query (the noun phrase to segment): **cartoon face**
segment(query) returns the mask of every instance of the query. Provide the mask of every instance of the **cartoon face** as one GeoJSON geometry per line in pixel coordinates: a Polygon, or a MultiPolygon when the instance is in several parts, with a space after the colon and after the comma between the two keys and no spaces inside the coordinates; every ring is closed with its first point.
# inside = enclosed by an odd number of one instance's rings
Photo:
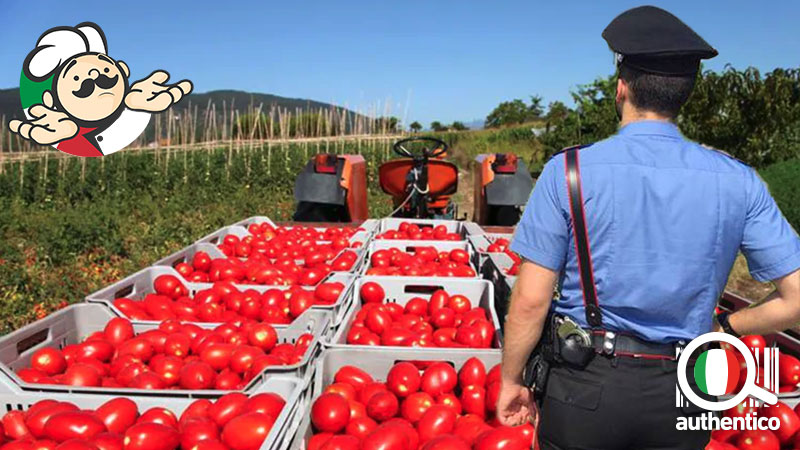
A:
{"type": "Polygon", "coordinates": [[[85,53],[74,57],[64,64],[53,83],[55,95],[64,112],[76,119],[83,122],[94,122],[103,120],[113,115],[123,105],[128,85],[127,79],[128,75],[127,67],[123,64],[119,64],[106,55],[97,53],[85,53]]]}

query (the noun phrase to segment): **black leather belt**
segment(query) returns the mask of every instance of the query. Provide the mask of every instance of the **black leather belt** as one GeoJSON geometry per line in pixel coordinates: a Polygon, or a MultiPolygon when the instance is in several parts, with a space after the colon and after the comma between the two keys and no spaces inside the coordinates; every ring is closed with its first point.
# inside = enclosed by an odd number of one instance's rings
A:
{"type": "Polygon", "coordinates": [[[610,356],[618,356],[648,359],[658,359],[677,360],[677,350],[684,346],[679,343],[668,343],[670,344],[648,342],[637,337],[629,335],[600,330],[587,330],[591,335],[593,346],[598,353],[610,356]]]}

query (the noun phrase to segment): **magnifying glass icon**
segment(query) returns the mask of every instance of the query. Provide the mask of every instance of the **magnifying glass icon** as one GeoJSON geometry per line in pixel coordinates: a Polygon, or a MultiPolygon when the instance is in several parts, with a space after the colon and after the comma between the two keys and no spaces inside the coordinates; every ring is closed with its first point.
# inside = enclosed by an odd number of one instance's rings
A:
{"type": "Polygon", "coordinates": [[[750,350],[745,343],[731,335],[719,332],[711,332],[700,336],[689,343],[683,350],[678,360],[678,384],[684,396],[697,406],[710,411],[722,411],[732,408],[741,403],[749,396],[753,397],[767,404],[774,405],[779,400],[775,394],[755,384],[757,369],[755,360],[750,350]],[[711,342],[725,342],[737,349],[742,355],[745,365],[746,371],[744,384],[740,391],[729,399],[721,401],[711,401],[702,398],[694,392],[689,383],[687,376],[687,368],[691,355],[701,346],[711,342]]]}

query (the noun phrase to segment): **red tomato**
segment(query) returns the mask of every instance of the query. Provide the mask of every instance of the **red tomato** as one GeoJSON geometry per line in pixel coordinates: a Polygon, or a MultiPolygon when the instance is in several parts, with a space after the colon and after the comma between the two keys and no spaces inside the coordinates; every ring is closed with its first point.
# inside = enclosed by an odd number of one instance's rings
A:
{"type": "Polygon", "coordinates": [[[337,372],[334,378],[335,383],[341,382],[350,384],[357,390],[363,388],[366,384],[374,382],[373,378],[366,372],[354,366],[347,365],[340,368],[337,372]]]}
{"type": "Polygon", "coordinates": [[[450,408],[458,415],[462,414],[463,410],[461,402],[457,396],[451,393],[442,394],[435,399],[437,404],[446,406],[450,408]]]}
{"type": "Polygon", "coordinates": [[[167,385],[165,381],[158,374],[149,371],[145,371],[134,377],[129,386],[135,389],[158,390],[165,389],[167,385]]]}
{"type": "Polygon", "coordinates": [[[421,390],[435,397],[441,394],[453,391],[457,384],[458,380],[458,376],[455,370],[450,364],[442,362],[436,362],[429,366],[424,372],[421,381],[421,390]]]}
{"type": "Polygon", "coordinates": [[[339,282],[328,282],[326,283],[322,283],[315,288],[314,294],[320,304],[335,304],[344,289],[344,285],[339,282]]]}
{"type": "Polygon", "coordinates": [[[209,389],[214,386],[215,379],[217,374],[211,366],[204,362],[197,361],[188,363],[181,368],[179,376],[179,383],[182,388],[187,389],[196,390],[209,389]]]}
{"type": "Polygon", "coordinates": [[[2,419],[3,428],[6,436],[14,440],[20,440],[32,436],[25,422],[25,413],[17,410],[12,410],[5,414],[2,419]]]}
{"type": "Polygon", "coordinates": [[[455,427],[457,417],[451,408],[441,405],[432,405],[423,415],[417,424],[417,428],[421,442],[426,442],[438,436],[452,433],[455,427]]]}
{"type": "Polygon", "coordinates": [[[479,358],[472,357],[464,363],[458,373],[458,380],[461,387],[474,385],[483,386],[486,382],[486,370],[484,364],[479,358]]]}
{"type": "Polygon", "coordinates": [[[779,429],[774,432],[782,444],[788,443],[800,428],[800,419],[792,409],[784,403],[779,401],[776,405],[764,405],[760,410],[760,415],[770,418],[774,417],[778,419],[780,423],[779,429]]]}
{"type": "Polygon", "coordinates": [[[483,386],[473,385],[462,387],[462,391],[460,399],[462,406],[463,412],[477,415],[482,418],[485,418],[486,402],[486,391],[483,386]]]}
{"type": "Polygon", "coordinates": [[[361,450],[404,450],[416,448],[411,442],[411,438],[408,432],[407,428],[388,422],[377,427],[362,440],[361,445],[361,450]]]}
{"type": "Polygon", "coordinates": [[[323,393],[332,393],[337,394],[343,397],[349,401],[356,401],[356,389],[351,385],[347,383],[334,383],[327,386],[323,391],[323,393]]]}
{"type": "Polygon", "coordinates": [[[796,386],[800,381],[800,360],[792,356],[780,352],[779,357],[779,384],[782,385],[796,386]]]}
{"type": "Polygon", "coordinates": [[[62,373],[67,369],[67,362],[62,352],[57,349],[46,347],[34,352],[31,358],[31,367],[50,376],[62,373]]]}
{"type": "Polygon", "coordinates": [[[763,352],[766,347],[766,341],[763,336],[759,335],[745,335],[740,338],[741,341],[745,343],[745,345],[753,351],[753,349],[758,349],[759,354],[763,354],[763,352]]]}
{"type": "Polygon", "coordinates": [[[375,282],[366,282],[361,285],[359,292],[361,300],[363,304],[372,303],[382,303],[385,298],[385,292],[379,284],[375,282]]]}
{"type": "Polygon", "coordinates": [[[199,355],[202,361],[203,361],[210,365],[214,370],[219,371],[229,366],[232,354],[235,346],[231,344],[221,343],[213,343],[206,346],[199,355]]]}
{"type": "Polygon", "coordinates": [[[348,424],[345,430],[346,433],[359,439],[359,440],[365,438],[369,433],[375,429],[378,425],[374,420],[368,417],[358,417],[360,418],[351,419],[348,424]]]}
{"type": "Polygon", "coordinates": [[[46,403],[45,406],[34,409],[34,408],[29,409],[26,414],[25,424],[32,435],[37,438],[41,438],[45,436],[45,432],[44,428],[47,421],[55,415],[63,412],[74,411],[78,411],[78,407],[73,404],[65,402],[46,403]]]}
{"type": "Polygon", "coordinates": [[[278,335],[274,327],[265,323],[262,323],[251,326],[247,335],[249,344],[268,352],[277,344],[278,335]]]}
{"type": "Polygon", "coordinates": [[[401,416],[412,423],[418,422],[427,409],[431,407],[434,403],[434,398],[424,392],[417,392],[410,395],[404,399],[401,405],[401,416]]]}
{"type": "Polygon", "coordinates": [[[103,422],[106,428],[109,432],[122,434],[128,428],[134,424],[139,414],[137,404],[130,399],[123,397],[118,397],[108,401],[96,409],[94,415],[103,422]]]}
{"type": "Polygon", "coordinates": [[[343,397],[337,394],[330,393],[328,394],[323,394],[314,401],[311,411],[311,420],[315,428],[320,431],[336,433],[345,428],[349,421],[350,415],[350,406],[347,400],[343,397]]]}
{"type": "Polygon", "coordinates": [[[244,411],[245,403],[249,400],[246,395],[237,392],[224,395],[218,399],[208,408],[207,413],[209,418],[216,422],[218,426],[222,427],[229,421],[240,414],[244,411]]]}
{"type": "Polygon", "coordinates": [[[477,437],[473,445],[474,450],[495,450],[499,449],[508,450],[529,450],[530,446],[517,431],[510,427],[500,427],[495,429],[486,431],[477,437]]]}
{"type": "Polygon", "coordinates": [[[61,380],[62,384],[74,386],[95,387],[100,386],[101,382],[101,377],[97,369],[90,365],[82,363],[76,363],[67,369],[61,380]]]}
{"type": "Polygon", "coordinates": [[[194,418],[189,420],[181,426],[181,448],[185,450],[190,450],[199,442],[205,440],[219,440],[219,428],[215,422],[207,418],[194,418]]]}
{"type": "Polygon", "coordinates": [[[175,429],[161,424],[149,422],[145,423],[136,424],[131,427],[125,432],[124,437],[125,450],[173,450],[179,446],[181,440],[179,432],[175,429]]]}
{"type": "Polygon", "coordinates": [[[393,417],[398,413],[399,407],[399,403],[397,397],[389,391],[383,391],[372,395],[366,405],[366,410],[369,417],[379,422],[383,422],[393,417]]]}
{"type": "Polygon", "coordinates": [[[120,318],[112,318],[106,325],[104,329],[104,333],[107,340],[114,345],[119,345],[128,340],[132,339],[135,335],[132,324],[128,319],[120,318]]]}
{"type": "Polygon", "coordinates": [[[57,442],[63,442],[70,439],[90,439],[98,434],[106,431],[106,427],[102,421],[93,415],[89,413],[78,411],[65,411],[52,416],[44,425],[44,436],[57,442]]]}
{"type": "Polygon", "coordinates": [[[439,289],[432,294],[429,303],[428,309],[431,314],[438,310],[447,306],[449,302],[449,296],[443,289],[439,289]]]}
{"type": "Polygon", "coordinates": [[[234,418],[227,423],[223,429],[221,436],[223,443],[234,450],[258,450],[272,428],[276,418],[266,414],[255,412],[249,412],[234,418]]]}
{"type": "Polygon", "coordinates": [[[124,440],[121,434],[109,432],[104,432],[93,437],[89,442],[98,450],[124,450],[124,440]]]}
{"type": "Polygon", "coordinates": [[[416,366],[407,362],[401,362],[393,366],[388,373],[386,383],[389,390],[399,397],[406,397],[418,391],[421,383],[421,377],[416,366]]]}
{"type": "Polygon", "coordinates": [[[153,407],[143,413],[138,419],[136,423],[156,423],[178,429],[178,419],[173,412],[165,408],[159,407],[153,407]]]}
{"type": "Polygon", "coordinates": [[[289,311],[291,316],[295,318],[300,316],[304,312],[310,308],[314,303],[313,293],[304,290],[303,291],[299,291],[292,295],[289,301],[289,311]]]}
{"type": "Polygon", "coordinates": [[[780,441],[776,435],[770,431],[754,430],[750,430],[748,431],[743,431],[737,438],[735,444],[740,450],[780,450],[780,441]]]}
{"type": "Polygon", "coordinates": [[[191,403],[183,412],[180,417],[179,422],[182,424],[193,418],[208,418],[207,412],[212,403],[207,399],[198,399],[191,403]]]}
{"type": "Polygon", "coordinates": [[[243,407],[243,412],[260,412],[277,418],[286,403],[284,399],[280,395],[273,393],[262,393],[251,396],[246,402],[243,407]]]}

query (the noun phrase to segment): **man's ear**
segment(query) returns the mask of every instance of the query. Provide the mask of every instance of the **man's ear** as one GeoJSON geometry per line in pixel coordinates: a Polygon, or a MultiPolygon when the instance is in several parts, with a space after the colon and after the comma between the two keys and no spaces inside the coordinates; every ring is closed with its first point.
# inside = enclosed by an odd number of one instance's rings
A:
{"type": "Polygon", "coordinates": [[[122,71],[126,78],[130,78],[130,71],[128,67],[124,61],[118,60],[117,63],[121,71],[122,71]]]}
{"type": "Polygon", "coordinates": [[[616,92],[616,102],[621,105],[628,97],[628,87],[624,80],[619,77],[617,81],[616,92]]]}
{"type": "Polygon", "coordinates": [[[54,103],[54,99],[52,94],[49,90],[45,90],[42,96],[42,101],[44,106],[48,108],[52,108],[54,103]]]}

